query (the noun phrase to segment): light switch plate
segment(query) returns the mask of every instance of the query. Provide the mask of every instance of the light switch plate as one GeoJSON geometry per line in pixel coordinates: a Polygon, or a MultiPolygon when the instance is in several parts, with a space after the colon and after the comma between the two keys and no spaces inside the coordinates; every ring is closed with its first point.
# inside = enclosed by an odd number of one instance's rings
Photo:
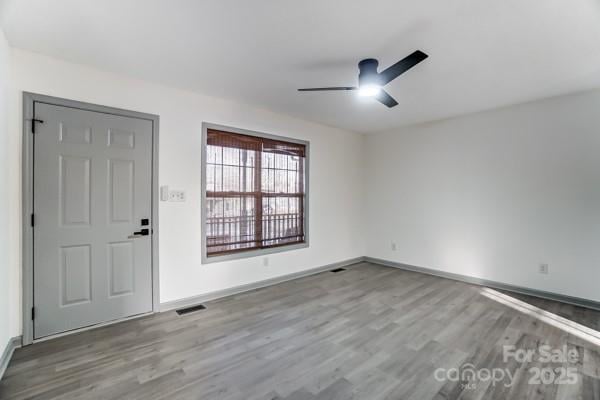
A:
{"type": "Polygon", "coordinates": [[[160,200],[163,201],[168,201],[169,199],[169,187],[165,185],[160,187],[160,200]]]}

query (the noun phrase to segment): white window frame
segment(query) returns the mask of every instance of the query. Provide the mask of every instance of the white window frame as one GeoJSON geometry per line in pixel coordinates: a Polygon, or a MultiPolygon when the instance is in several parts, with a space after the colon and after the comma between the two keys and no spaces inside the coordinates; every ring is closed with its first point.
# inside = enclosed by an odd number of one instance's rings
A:
{"type": "Polygon", "coordinates": [[[271,254],[296,250],[309,247],[309,194],[310,160],[310,144],[308,141],[232,127],[203,122],[202,127],[201,172],[201,242],[202,254],[201,258],[202,264],[206,264],[225,261],[255,257],[271,254]],[[206,187],[207,133],[209,129],[228,132],[301,144],[305,146],[306,152],[304,166],[305,170],[304,175],[305,188],[304,193],[304,243],[295,243],[262,249],[250,249],[246,251],[240,251],[229,254],[210,256],[207,255],[206,227],[207,213],[206,206],[207,202],[206,187]]]}

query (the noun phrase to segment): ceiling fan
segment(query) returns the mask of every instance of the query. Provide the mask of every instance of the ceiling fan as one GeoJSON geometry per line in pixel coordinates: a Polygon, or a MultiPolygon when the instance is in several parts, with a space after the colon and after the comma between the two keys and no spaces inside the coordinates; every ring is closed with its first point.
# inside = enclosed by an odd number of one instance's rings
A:
{"type": "Polygon", "coordinates": [[[332,87],[306,88],[298,89],[298,91],[341,91],[358,90],[359,96],[372,97],[380,102],[390,108],[395,106],[399,103],[382,88],[384,86],[424,60],[429,56],[423,52],[418,50],[381,72],[377,72],[378,62],[376,59],[364,59],[358,63],[359,72],[358,81],[358,87],[332,87]]]}

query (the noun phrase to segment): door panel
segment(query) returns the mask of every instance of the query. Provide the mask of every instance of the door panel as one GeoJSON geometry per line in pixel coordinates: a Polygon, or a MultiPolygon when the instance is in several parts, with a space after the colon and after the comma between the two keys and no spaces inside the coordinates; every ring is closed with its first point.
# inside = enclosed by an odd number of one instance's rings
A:
{"type": "Polygon", "coordinates": [[[108,244],[109,254],[110,288],[109,292],[109,296],[129,295],[135,292],[134,285],[135,278],[134,257],[133,245],[131,241],[126,242],[112,243],[108,244]]]}
{"type": "Polygon", "coordinates": [[[89,245],[80,245],[76,246],[63,246],[60,250],[61,254],[60,261],[61,263],[59,283],[61,291],[61,301],[60,306],[67,306],[79,303],[86,303],[91,301],[92,284],[91,277],[91,249],[89,245]]]}
{"type": "Polygon", "coordinates": [[[35,118],[43,120],[34,136],[34,305],[36,309],[34,324],[34,339],[87,326],[152,311],[152,260],[151,235],[130,237],[135,232],[141,230],[141,219],[151,217],[152,145],[152,121],[119,116],[35,102],[35,118]]]}
{"type": "Polygon", "coordinates": [[[60,212],[63,226],[90,225],[90,196],[91,192],[90,183],[91,178],[90,173],[90,169],[91,159],[87,158],[67,156],[59,156],[59,192],[60,212]]]}
{"type": "Polygon", "coordinates": [[[112,223],[118,223],[133,222],[134,198],[134,162],[130,160],[116,160],[108,159],[109,179],[109,191],[110,195],[109,200],[110,214],[112,223]]]}

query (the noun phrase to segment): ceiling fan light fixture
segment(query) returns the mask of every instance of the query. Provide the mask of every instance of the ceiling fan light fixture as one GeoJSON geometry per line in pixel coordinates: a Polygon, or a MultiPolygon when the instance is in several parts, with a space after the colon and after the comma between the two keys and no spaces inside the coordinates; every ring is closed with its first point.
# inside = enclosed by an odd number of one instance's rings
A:
{"type": "Polygon", "coordinates": [[[371,84],[361,85],[358,91],[358,95],[361,97],[374,97],[378,95],[381,91],[381,86],[373,84],[371,84]]]}
{"type": "Polygon", "coordinates": [[[370,58],[361,60],[358,64],[359,73],[358,78],[358,87],[354,86],[321,87],[317,88],[303,88],[297,90],[301,92],[326,91],[346,91],[357,90],[359,97],[373,98],[389,108],[397,106],[398,102],[388,93],[384,89],[385,86],[427,58],[429,56],[418,49],[406,57],[391,66],[380,72],[378,70],[378,60],[370,58]]]}

